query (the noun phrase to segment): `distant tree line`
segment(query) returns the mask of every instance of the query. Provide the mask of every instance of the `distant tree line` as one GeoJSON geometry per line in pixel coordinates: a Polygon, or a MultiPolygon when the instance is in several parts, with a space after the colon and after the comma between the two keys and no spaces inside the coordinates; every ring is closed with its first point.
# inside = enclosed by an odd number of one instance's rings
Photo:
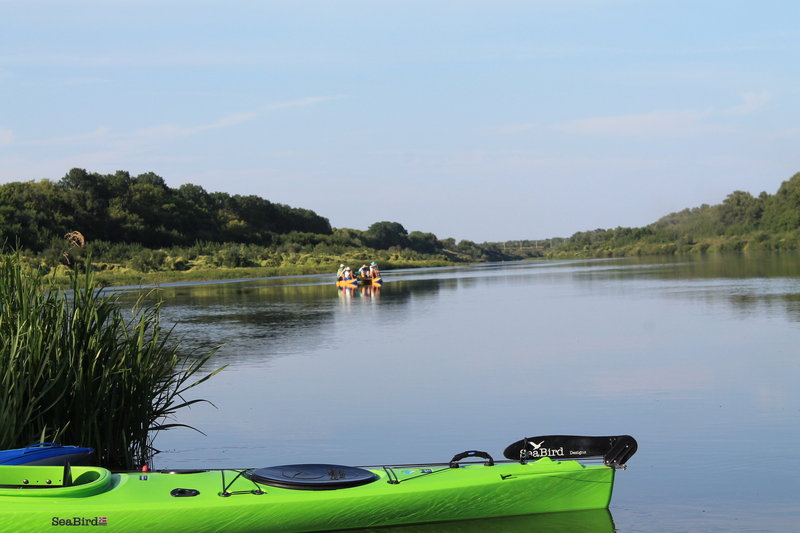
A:
{"type": "Polygon", "coordinates": [[[333,233],[328,220],[309,210],[274,203],[256,196],[231,195],[220,192],[209,193],[198,185],[186,184],[176,189],[168,187],[162,177],[150,172],[133,177],[124,171],[103,175],[74,168],[56,183],[48,180],[0,184],[0,230],[5,241],[20,244],[25,250],[42,251],[69,231],[79,230],[88,241],[98,241],[138,243],[149,248],[190,244],[200,240],[208,241],[271,244],[278,235],[294,231],[324,234],[333,233]]]}
{"type": "Polygon", "coordinates": [[[277,266],[309,261],[308,254],[334,261],[336,256],[354,256],[354,250],[364,250],[360,255],[416,261],[486,261],[518,258],[503,252],[500,245],[440,239],[432,233],[417,231],[408,232],[399,222],[376,221],[365,231],[347,228],[332,228],[328,220],[310,210],[275,203],[254,195],[232,195],[222,192],[208,192],[201,186],[190,184],[171,189],[161,177],[151,172],[132,177],[126,170],[107,175],[74,168],[58,181],[47,180],[0,184],[0,238],[6,245],[17,246],[51,266],[64,261],[64,235],[78,230],[87,244],[84,253],[91,253],[97,262],[115,263],[138,271],[185,270],[198,266],[210,268],[219,267],[277,266]]]}
{"type": "Polygon", "coordinates": [[[377,221],[364,230],[331,227],[328,220],[310,210],[274,203],[254,195],[245,196],[206,191],[193,183],[170,189],[159,175],[149,172],[134,177],[124,171],[103,175],[75,168],[57,182],[46,180],[0,184],[0,238],[6,246],[19,246],[45,266],[64,263],[64,234],[78,230],[88,242],[84,253],[91,253],[96,262],[112,263],[141,272],[201,268],[267,266],[271,267],[302,266],[304,270],[324,269],[347,258],[371,257],[396,264],[517,260],[538,257],[594,257],[696,253],[732,250],[800,250],[800,172],[784,182],[774,196],[763,191],[758,197],[743,191],[732,191],[720,205],[705,205],[672,213],[647,226],[637,228],[621,227],[578,232],[567,238],[476,243],[468,240],[440,239],[432,233],[406,230],[400,222],[377,221]]]}
{"type": "Polygon", "coordinates": [[[547,248],[547,255],[563,255],[578,254],[598,256],[625,255],[643,255],[727,251],[758,250],[800,250],[800,172],[782,183],[776,194],[761,193],[757,196],[738,190],[729,194],[720,205],[703,205],[667,215],[647,226],[637,228],[621,227],[579,232],[566,239],[551,243],[547,248]]]}

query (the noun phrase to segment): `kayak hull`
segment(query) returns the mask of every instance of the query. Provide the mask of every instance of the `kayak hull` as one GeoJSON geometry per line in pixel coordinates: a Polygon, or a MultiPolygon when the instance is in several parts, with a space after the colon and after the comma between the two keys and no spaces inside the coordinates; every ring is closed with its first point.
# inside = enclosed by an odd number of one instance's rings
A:
{"type": "Polygon", "coordinates": [[[357,287],[358,283],[359,282],[355,279],[352,279],[348,280],[340,280],[336,282],[337,287],[357,287]]]}
{"type": "Polygon", "coordinates": [[[382,278],[378,277],[379,278],[359,278],[359,284],[367,286],[373,285],[376,286],[382,285],[382,278]]]}
{"type": "Polygon", "coordinates": [[[0,451],[0,465],[19,465],[62,466],[68,462],[72,465],[88,465],[94,449],[83,447],[62,445],[53,443],[41,443],[22,448],[0,451]]]}
{"type": "Polygon", "coordinates": [[[13,524],[20,531],[51,531],[54,525],[105,525],[114,531],[125,532],[174,533],[179,531],[236,533],[326,531],[341,529],[376,527],[607,508],[611,497],[615,470],[603,465],[586,466],[574,461],[555,461],[546,458],[530,463],[467,464],[455,469],[439,465],[368,468],[375,480],[353,487],[325,490],[303,490],[258,483],[234,469],[184,473],[113,473],[97,467],[76,467],[71,469],[72,486],[61,486],[64,468],[16,466],[0,467],[0,523],[13,524]],[[21,485],[24,478],[30,485],[21,485]]]}

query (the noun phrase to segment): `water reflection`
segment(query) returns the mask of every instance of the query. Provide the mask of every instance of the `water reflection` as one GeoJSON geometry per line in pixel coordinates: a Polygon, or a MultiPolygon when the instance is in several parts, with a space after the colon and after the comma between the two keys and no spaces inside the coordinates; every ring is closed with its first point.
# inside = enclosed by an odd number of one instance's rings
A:
{"type": "Polygon", "coordinates": [[[213,345],[225,345],[216,358],[217,364],[226,364],[244,359],[268,359],[298,353],[284,342],[287,337],[303,335],[306,343],[313,346],[323,342],[322,332],[333,324],[332,306],[319,304],[329,295],[330,288],[317,285],[275,286],[261,286],[250,282],[236,284],[205,285],[198,288],[190,287],[170,287],[164,289],[156,296],[164,300],[163,317],[166,322],[178,324],[177,333],[182,336],[182,344],[188,349],[200,350],[213,345]]]}
{"type": "Polygon", "coordinates": [[[755,312],[764,312],[774,315],[783,315],[793,321],[800,321],[800,254],[766,254],[736,255],[718,255],[694,257],[632,258],[602,260],[596,263],[583,263],[561,264],[560,268],[570,272],[574,282],[592,285],[595,290],[641,292],[646,296],[657,290],[666,296],[686,300],[702,301],[710,305],[719,304],[734,309],[742,316],[755,312]]]}
{"type": "MultiPolygon", "coordinates": [[[[385,284],[378,290],[339,291],[326,275],[163,288],[164,315],[188,341],[197,345],[225,343],[217,360],[232,365],[196,390],[198,395],[214,402],[218,410],[202,405],[180,415],[180,421],[202,429],[208,436],[168,431],[158,437],[159,467],[244,467],[305,462],[372,464],[444,460],[465,449],[499,450],[528,433],[634,434],[641,446],[628,471],[618,474],[614,498],[628,506],[614,516],[620,531],[663,531],[665,523],[680,524],[683,530],[701,530],[711,511],[736,517],[740,529],[770,530],[768,518],[751,519],[768,504],[777,507],[784,524],[787,516],[797,517],[795,467],[800,467],[793,445],[800,437],[800,361],[795,350],[800,341],[800,262],[796,256],[715,256],[703,258],[625,259],[526,262],[384,272],[385,284]],[[700,509],[695,517],[685,509],[700,509]]],[[[454,528],[480,527],[464,522],[454,528]]]]}
{"type": "MultiPolygon", "coordinates": [[[[701,302],[709,306],[723,306],[743,317],[757,312],[783,316],[794,322],[800,322],[800,261],[796,255],[767,254],[748,258],[723,256],[667,258],[658,260],[634,258],[581,261],[553,261],[498,263],[461,267],[400,270],[386,273],[389,282],[382,287],[334,288],[329,276],[304,276],[165,286],[153,292],[150,299],[160,298],[164,300],[163,315],[165,322],[178,324],[177,332],[187,349],[203,351],[224,344],[216,361],[220,364],[255,358],[263,360],[295,354],[324,347],[332,329],[340,326],[336,317],[341,310],[353,310],[353,305],[370,303],[374,313],[389,313],[391,319],[401,322],[408,313],[417,313],[435,305],[438,294],[481,287],[503,291],[519,289],[524,299],[533,285],[546,293],[563,286],[584,285],[594,293],[614,297],[650,298],[656,291],[666,298],[701,302]],[[300,335],[303,339],[301,351],[292,345],[300,335]],[[331,298],[337,294],[338,306],[331,298]]],[[[130,303],[139,295],[133,290],[120,293],[130,303]]],[[[643,324],[644,329],[653,329],[655,322],[643,324]]],[[[539,295],[531,294],[531,303],[535,303],[539,295]]]]}
{"type": "Polygon", "coordinates": [[[328,280],[329,276],[300,276],[293,277],[178,285],[144,289],[141,293],[130,288],[117,291],[123,305],[131,305],[141,296],[149,303],[162,302],[162,317],[165,323],[177,325],[176,331],[186,352],[202,353],[218,346],[223,346],[215,360],[216,366],[249,359],[266,360],[324,347],[326,336],[332,328],[337,327],[336,318],[338,311],[356,303],[382,304],[390,306],[394,317],[402,315],[409,301],[432,297],[443,287],[455,287],[458,282],[454,279],[432,279],[413,282],[397,280],[387,289],[381,287],[361,286],[354,288],[337,288],[328,280]],[[302,349],[298,350],[291,341],[302,335],[302,349]],[[339,307],[330,297],[338,293],[339,307]],[[381,294],[388,291],[390,295],[381,302],[381,294]]]}
{"type": "Polygon", "coordinates": [[[381,286],[359,286],[357,287],[338,287],[340,299],[341,302],[347,304],[352,303],[353,298],[362,298],[366,300],[373,299],[373,302],[378,300],[380,296],[381,286]]]}

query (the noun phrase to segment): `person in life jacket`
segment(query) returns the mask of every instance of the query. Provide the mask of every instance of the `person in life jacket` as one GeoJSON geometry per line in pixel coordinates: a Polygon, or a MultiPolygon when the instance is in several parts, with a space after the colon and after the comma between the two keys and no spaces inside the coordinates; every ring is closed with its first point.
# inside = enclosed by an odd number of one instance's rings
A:
{"type": "Polygon", "coordinates": [[[337,281],[341,281],[343,278],[345,267],[345,265],[340,263],[339,268],[337,271],[337,281]]]}
{"type": "Polygon", "coordinates": [[[350,267],[345,267],[343,275],[343,279],[347,281],[353,279],[352,271],[350,267]]]}
{"type": "Polygon", "coordinates": [[[369,267],[365,264],[363,264],[356,272],[357,277],[363,277],[367,278],[370,277],[369,267]]]}
{"type": "Polygon", "coordinates": [[[370,264],[369,270],[371,279],[372,278],[378,278],[380,277],[380,273],[376,262],[372,261],[370,264]]]}

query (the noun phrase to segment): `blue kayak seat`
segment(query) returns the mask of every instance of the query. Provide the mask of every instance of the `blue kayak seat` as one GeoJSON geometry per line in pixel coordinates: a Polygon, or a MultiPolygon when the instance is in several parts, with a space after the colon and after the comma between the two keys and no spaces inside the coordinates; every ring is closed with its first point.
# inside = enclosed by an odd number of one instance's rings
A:
{"type": "Polygon", "coordinates": [[[282,488],[300,490],[329,490],[354,487],[370,483],[378,479],[378,475],[368,470],[356,467],[328,464],[295,464],[291,465],[275,466],[246,471],[243,476],[256,483],[282,488]]]}

